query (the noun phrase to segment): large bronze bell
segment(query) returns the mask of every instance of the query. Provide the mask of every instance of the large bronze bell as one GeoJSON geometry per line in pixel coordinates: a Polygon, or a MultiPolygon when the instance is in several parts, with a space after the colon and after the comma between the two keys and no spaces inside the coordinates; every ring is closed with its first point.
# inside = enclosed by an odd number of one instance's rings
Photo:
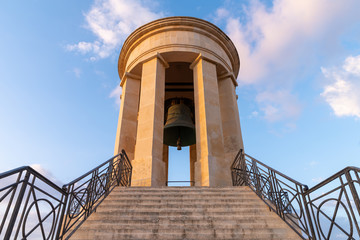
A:
{"type": "Polygon", "coordinates": [[[192,118],[192,114],[190,108],[185,104],[183,100],[176,99],[172,101],[167,113],[167,119],[164,128],[164,144],[171,146],[177,146],[177,150],[181,150],[181,146],[187,146],[192,145],[196,143],[196,138],[195,127],[192,118]]]}

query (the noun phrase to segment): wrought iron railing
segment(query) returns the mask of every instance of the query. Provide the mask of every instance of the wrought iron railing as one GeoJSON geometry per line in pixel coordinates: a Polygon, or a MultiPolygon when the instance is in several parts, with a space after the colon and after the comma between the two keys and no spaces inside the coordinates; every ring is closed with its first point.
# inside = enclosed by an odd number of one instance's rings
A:
{"type": "Polygon", "coordinates": [[[0,177],[0,239],[54,239],[57,233],[61,220],[61,215],[64,209],[66,201],[66,192],[42,175],[30,167],[21,167],[1,174],[0,177]]]}
{"type": "Polygon", "coordinates": [[[360,230],[359,226],[360,222],[360,203],[359,199],[360,187],[360,168],[352,167],[347,167],[310,189],[305,193],[307,206],[309,208],[314,230],[314,239],[360,239],[360,230]]]}
{"type": "Polygon", "coordinates": [[[358,192],[360,191],[359,168],[351,167],[346,168],[310,189],[305,185],[287,176],[251,157],[240,150],[231,166],[233,185],[238,186],[247,185],[275,212],[296,232],[304,239],[360,239],[360,232],[359,228],[360,216],[360,205],[358,192]]]}
{"type": "Polygon", "coordinates": [[[85,174],[66,185],[61,188],[45,177],[30,167],[23,167],[0,174],[0,239],[68,239],[96,208],[113,189],[116,185],[126,186],[130,186],[131,180],[132,166],[124,150],[122,152],[85,174]]]}

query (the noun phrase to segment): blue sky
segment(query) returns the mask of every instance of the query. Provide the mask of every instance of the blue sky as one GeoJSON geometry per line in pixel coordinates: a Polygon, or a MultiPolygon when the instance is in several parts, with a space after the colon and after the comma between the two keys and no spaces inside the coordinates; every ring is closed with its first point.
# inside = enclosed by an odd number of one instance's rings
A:
{"type": "MultiPolygon", "coordinates": [[[[310,186],[349,165],[360,166],[360,17],[358,13],[360,2],[356,0],[250,1],[192,1],[144,0],[46,1],[42,0],[18,1],[2,1],[0,11],[0,172],[24,165],[31,165],[57,182],[65,183],[111,157],[113,153],[119,108],[120,80],[117,73],[117,60],[123,42],[134,29],[152,20],[168,16],[192,16],[204,19],[217,25],[232,39],[238,50],[241,61],[237,92],[239,96],[238,102],[245,149],[248,154],[310,186]]],[[[183,180],[188,178],[188,152],[172,150],[170,160],[172,180],[183,180]]]]}

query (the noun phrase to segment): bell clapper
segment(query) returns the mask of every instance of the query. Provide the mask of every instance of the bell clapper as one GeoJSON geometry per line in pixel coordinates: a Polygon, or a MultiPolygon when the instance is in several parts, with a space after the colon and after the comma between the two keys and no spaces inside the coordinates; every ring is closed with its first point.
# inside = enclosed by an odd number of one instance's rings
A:
{"type": "Polygon", "coordinates": [[[177,141],[177,150],[181,150],[182,149],[181,146],[181,142],[180,135],[177,141]]]}

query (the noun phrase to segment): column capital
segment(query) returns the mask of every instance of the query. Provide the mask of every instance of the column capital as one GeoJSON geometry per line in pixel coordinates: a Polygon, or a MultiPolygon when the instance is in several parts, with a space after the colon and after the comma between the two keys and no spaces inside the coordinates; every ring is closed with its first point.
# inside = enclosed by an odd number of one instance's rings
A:
{"type": "Polygon", "coordinates": [[[156,54],[148,58],[141,62],[143,63],[147,62],[155,58],[159,59],[161,63],[162,63],[165,68],[169,68],[169,64],[167,62],[159,52],[156,53],[156,54]]]}
{"type": "Polygon", "coordinates": [[[203,60],[214,64],[217,65],[217,62],[209,58],[205,57],[200,53],[199,53],[198,57],[191,63],[190,68],[191,69],[193,69],[197,64],[200,60],[203,60]]]}
{"type": "Polygon", "coordinates": [[[130,78],[136,80],[141,80],[141,76],[134,74],[133,74],[129,72],[125,72],[121,79],[120,85],[122,88],[127,78],[130,78]]]}
{"type": "Polygon", "coordinates": [[[239,85],[238,84],[234,75],[233,72],[229,72],[225,73],[221,75],[219,75],[217,76],[219,81],[222,80],[227,79],[225,78],[230,78],[232,81],[235,87],[239,85]]]}

